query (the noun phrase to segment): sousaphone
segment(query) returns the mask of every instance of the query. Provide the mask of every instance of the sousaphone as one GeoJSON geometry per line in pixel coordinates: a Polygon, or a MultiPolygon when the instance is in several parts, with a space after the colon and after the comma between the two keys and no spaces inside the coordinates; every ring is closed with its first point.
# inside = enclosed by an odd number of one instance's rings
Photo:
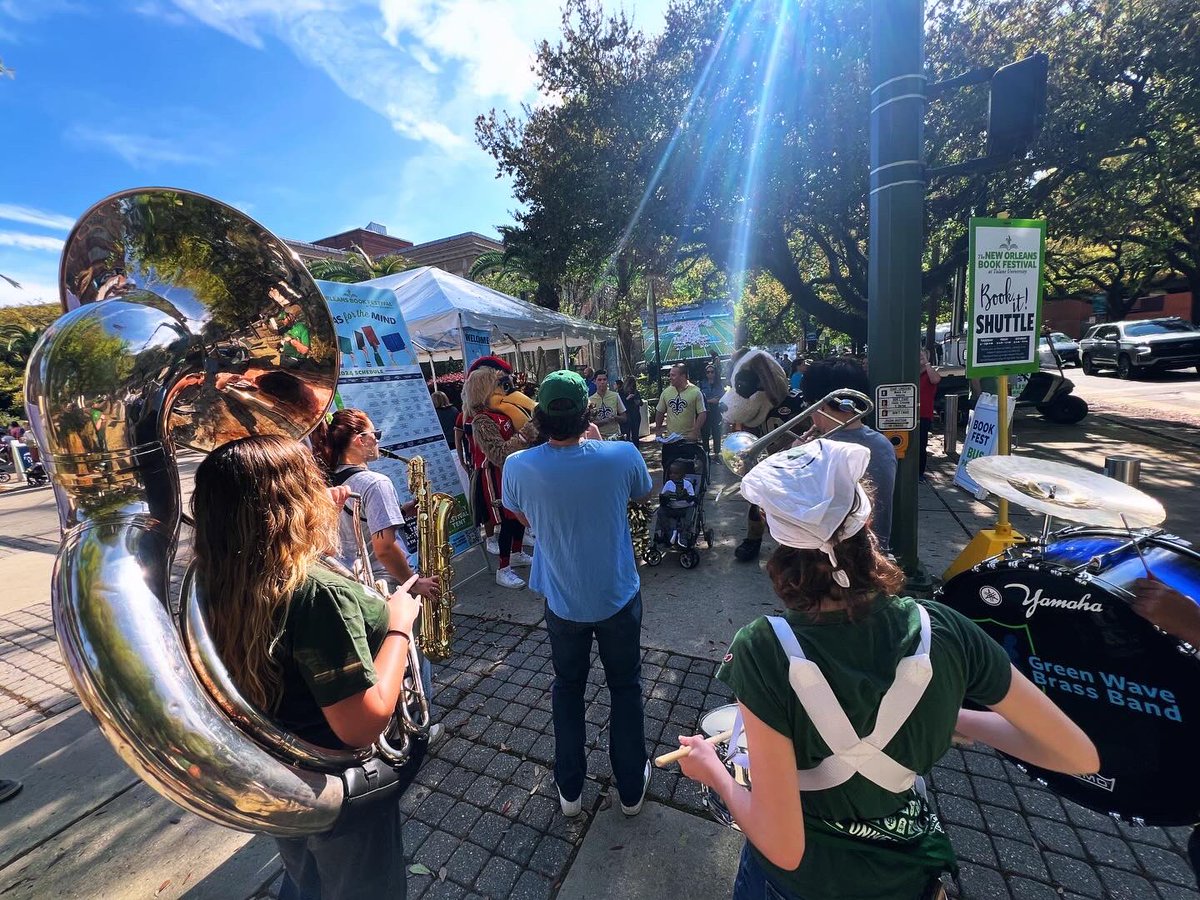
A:
{"type": "Polygon", "coordinates": [[[85,212],[66,240],[60,272],[63,315],[46,331],[30,358],[26,383],[27,412],[54,484],[63,533],[51,592],[56,635],[81,701],[122,758],[156,791],[184,808],[226,827],[283,836],[325,832],[351,802],[397,781],[386,733],[373,748],[349,753],[317,747],[279,729],[238,694],[207,636],[203,599],[188,577],[180,594],[173,593],[170,580],[182,513],[176,448],[208,451],[239,436],[268,433],[301,438],[320,422],[336,390],[339,362],[333,321],[317,285],[288,246],[238,210],[206,197],[181,190],[139,189],[110,196],[85,212]]]}

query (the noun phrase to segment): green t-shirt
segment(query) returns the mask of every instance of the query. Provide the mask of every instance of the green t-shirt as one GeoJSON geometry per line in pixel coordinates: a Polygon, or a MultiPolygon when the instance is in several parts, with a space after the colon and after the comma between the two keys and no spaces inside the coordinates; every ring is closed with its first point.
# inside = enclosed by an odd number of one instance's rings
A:
{"type": "MultiPolygon", "coordinates": [[[[935,817],[926,814],[927,833],[917,841],[859,840],[845,833],[847,823],[876,822],[917,807],[915,791],[897,795],[856,774],[839,787],[802,794],[806,827],[806,851],[799,868],[789,873],[757,855],[772,879],[808,900],[867,898],[915,898],[932,876],[954,858],[935,817]]],[[[899,661],[916,650],[921,624],[912,599],[881,596],[853,623],[844,611],[811,615],[793,612],[784,613],[807,657],[819,667],[859,735],[870,734],[882,697],[893,682],[899,661]]],[[[927,773],[948,748],[964,698],[986,706],[1001,701],[1010,687],[1011,666],[1008,654],[971,621],[940,603],[922,602],[930,616],[932,679],[913,713],[885,749],[888,755],[920,774],[927,773]]],[[[798,770],[811,769],[831,753],[811,723],[789,683],[787,658],[766,618],[760,618],[738,631],[717,677],[730,686],[740,702],[773,729],[794,739],[798,770]]]]}
{"type": "Polygon", "coordinates": [[[321,709],[368,689],[378,681],[373,661],[386,635],[389,619],[387,602],[363,589],[359,584],[315,565],[304,583],[294,592],[288,607],[284,628],[275,655],[282,668],[282,694],[273,717],[284,727],[317,744],[338,749],[343,746],[326,721],[321,709]]]}
{"type": "Polygon", "coordinates": [[[664,424],[665,432],[662,437],[675,433],[686,435],[692,430],[699,415],[705,411],[705,404],[702,393],[696,385],[690,383],[683,391],[679,391],[673,386],[669,386],[661,393],[655,412],[665,414],[664,424]]]}
{"type": "Polygon", "coordinates": [[[308,348],[310,344],[311,335],[308,325],[303,321],[297,321],[284,334],[285,342],[282,355],[292,359],[298,359],[308,354],[308,350],[300,351],[292,344],[290,339],[295,339],[308,348]]]}

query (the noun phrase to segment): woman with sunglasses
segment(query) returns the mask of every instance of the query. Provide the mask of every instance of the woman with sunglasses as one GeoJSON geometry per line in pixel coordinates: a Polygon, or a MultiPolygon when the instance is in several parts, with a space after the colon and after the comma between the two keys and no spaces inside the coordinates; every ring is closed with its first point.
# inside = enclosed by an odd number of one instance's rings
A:
{"type": "MultiPolygon", "coordinates": [[[[310,437],[315,455],[331,485],[344,486],[361,497],[360,513],[369,539],[367,543],[370,559],[361,561],[364,566],[369,564],[373,578],[387,583],[390,589],[409,580],[415,574],[401,530],[405,523],[405,514],[394,485],[386,475],[368,470],[368,464],[379,459],[382,434],[362,409],[346,408],[334,413],[329,422],[318,426],[310,437]]],[[[351,569],[358,555],[353,518],[349,507],[344,506],[337,525],[340,539],[338,560],[351,569]]],[[[432,601],[440,595],[440,587],[436,577],[418,577],[409,590],[415,595],[432,601]]],[[[432,698],[432,672],[430,663],[422,656],[421,678],[427,697],[432,698]]],[[[440,735],[443,727],[437,723],[430,730],[431,745],[440,735]]]]}

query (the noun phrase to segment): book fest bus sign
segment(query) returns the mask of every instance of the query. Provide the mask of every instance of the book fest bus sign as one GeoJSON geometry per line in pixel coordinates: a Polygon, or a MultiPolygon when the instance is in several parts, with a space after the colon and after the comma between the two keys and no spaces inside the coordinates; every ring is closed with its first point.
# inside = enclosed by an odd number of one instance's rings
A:
{"type": "Polygon", "coordinates": [[[1037,349],[1042,309],[1046,224],[1039,220],[972,218],[970,222],[970,239],[968,277],[968,346],[966,374],[971,378],[1033,373],[1039,369],[1037,349]]]}

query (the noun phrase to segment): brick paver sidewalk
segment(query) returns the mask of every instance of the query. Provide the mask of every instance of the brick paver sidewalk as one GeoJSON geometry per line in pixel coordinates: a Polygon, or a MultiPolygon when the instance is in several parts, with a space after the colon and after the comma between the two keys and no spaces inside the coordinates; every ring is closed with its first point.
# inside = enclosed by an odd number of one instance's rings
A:
{"type": "MultiPolygon", "coordinates": [[[[410,858],[409,896],[414,900],[489,897],[525,899],[554,897],[598,809],[612,802],[605,724],[609,708],[598,661],[590,674],[586,710],[590,776],[584,791],[584,816],[569,821],[560,815],[551,770],[553,752],[549,691],[552,675],[548,640],[542,627],[459,616],[454,658],[435,671],[436,701],[450,736],[436,747],[403,801],[406,817],[405,846],[410,858]]],[[[1189,829],[1133,828],[1060,799],[990,751],[954,749],[935,767],[931,781],[936,805],[959,855],[962,869],[956,892],[970,900],[1058,900],[1083,897],[1122,900],[1182,900],[1196,897],[1195,880],[1185,855],[1189,829]]],[[[0,618],[0,674],[3,686],[2,734],[12,734],[76,703],[52,639],[47,603],[0,618]]],[[[731,700],[728,690],[713,678],[713,662],[649,649],[644,655],[647,736],[658,752],[675,747],[675,735],[695,731],[702,714],[731,700]]],[[[705,816],[698,787],[674,771],[654,772],[649,798],[690,813],[705,816]]],[[[714,897],[723,896],[727,886],[714,886],[714,897]]]]}

